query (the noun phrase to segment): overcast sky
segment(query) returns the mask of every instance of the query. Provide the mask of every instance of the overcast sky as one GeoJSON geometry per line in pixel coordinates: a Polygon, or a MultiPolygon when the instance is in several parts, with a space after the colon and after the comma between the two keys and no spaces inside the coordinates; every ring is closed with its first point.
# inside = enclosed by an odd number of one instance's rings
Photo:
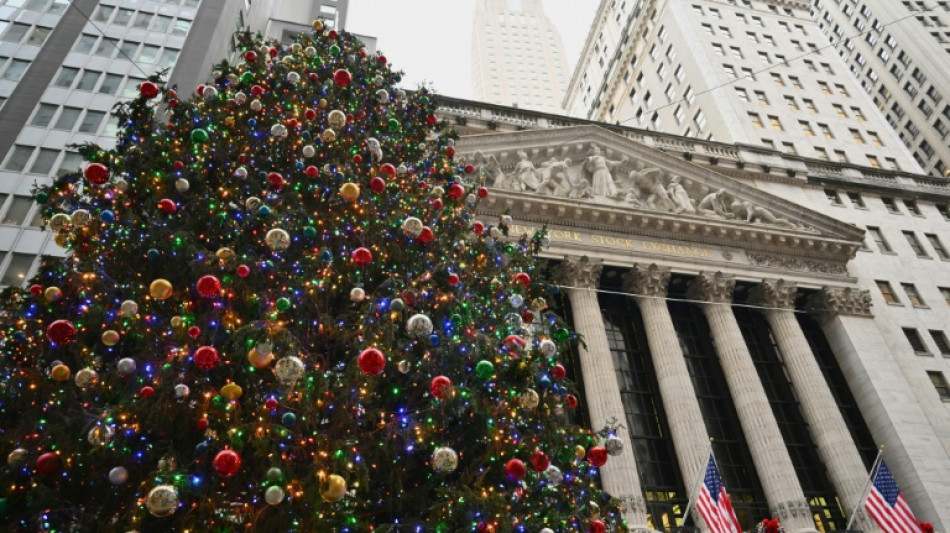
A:
{"type": "MultiPolygon", "coordinates": [[[[412,88],[425,81],[441,94],[472,99],[470,76],[471,37],[475,0],[350,0],[346,29],[352,32],[377,37],[378,48],[391,62],[395,69],[405,71],[403,86],[412,88]]],[[[559,29],[564,46],[570,75],[586,38],[593,17],[599,4],[600,0],[541,0],[547,15],[559,29]]]]}

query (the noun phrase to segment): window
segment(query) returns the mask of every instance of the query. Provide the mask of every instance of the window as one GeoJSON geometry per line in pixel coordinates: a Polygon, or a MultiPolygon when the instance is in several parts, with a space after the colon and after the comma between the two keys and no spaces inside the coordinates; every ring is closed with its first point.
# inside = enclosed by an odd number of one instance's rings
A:
{"type": "Polygon", "coordinates": [[[815,135],[814,131],[811,126],[807,121],[799,121],[800,126],[803,132],[806,136],[813,136],[815,135]]]}
{"type": "Polygon", "coordinates": [[[803,98],[803,101],[805,109],[812,113],[818,114],[817,113],[817,109],[815,105],[813,100],[803,98]]]}
{"type": "Polygon", "coordinates": [[[93,15],[93,20],[101,22],[107,22],[115,10],[115,8],[111,6],[106,6],[100,5],[97,9],[93,15]]]}
{"type": "Polygon", "coordinates": [[[945,260],[950,260],[950,255],[936,234],[924,234],[928,241],[934,249],[936,254],[940,259],[945,260]]]}
{"type": "Polygon", "coordinates": [[[724,48],[721,44],[715,43],[712,44],[712,46],[715,54],[722,57],[725,57],[725,53],[724,48]]]}
{"type": "Polygon", "coordinates": [[[30,61],[18,59],[13,59],[2,76],[5,79],[15,81],[19,81],[30,65],[30,61]]]}
{"type": "MultiPolygon", "coordinates": [[[[830,159],[827,152],[824,148],[820,147],[815,147],[816,157],[820,160],[827,161],[831,160],[830,159]]],[[[834,205],[844,205],[840,201],[836,201],[834,205]]]]}
{"type": "Polygon", "coordinates": [[[938,204],[935,206],[937,210],[945,220],[950,220],[950,207],[946,204],[938,204]]]}
{"type": "Polygon", "coordinates": [[[818,127],[820,132],[821,132],[823,137],[827,139],[834,139],[834,135],[827,124],[817,123],[818,127]]]}
{"type": "Polygon", "coordinates": [[[183,36],[187,35],[189,31],[191,26],[191,22],[186,20],[181,19],[177,19],[174,24],[172,28],[172,35],[176,35],[183,36]]]}
{"type": "Polygon", "coordinates": [[[10,205],[2,219],[2,224],[14,225],[18,225],[22,224],[33,204],[32,198],[25,196],[21,196],[15,195],[10,205]]]}
{"type": "Polygon", "coordinates": [[[101,74],[99,71],[85,70],[81,76],[75,89],[85,91],[92,91],[95,87],[101,74]]]}
{"type": "MultiPolygon", "coordinates": [[[[152,26],[151,31],[159,33],[166,33],[171,25],[173,18],[171,17],[161,15],[157,15],[152,22],[152,26]]],[[[243,30],[243,24],[242,27],[243,30]]]]}
{"type": "Polygon", "coordinates": [[[879,250],[884,253],[891,253],[892,249],[881,232],[880,228],[868,226],[867,230],[872,239],[876,244],[879,250]]]}
{"type": "Polygon", "coordinates": [[[783,150],[785,153],[790,154],[796,155],[798,153],[793,143],[789,142],[782,142],[783,150]]]}
{"type": "Polygon", "coordinates": [[[835,87],[839,94],[843,96],[849,97],[850,95],[843,84],[835,84],[835,87]]]}
{"type": "Polygon", "coordinates": [[[901,214],[901,213],[893,197],[881,197],[881,201],[889,213],[896,214],[901,214]]]}
{"type": "Polygon", "coordinates": [[[735,90],[737,95],[740,100],[747,103],[751,100],[749,100],[748,92],[743,88],[736,87],[735,90]]]}
{"type": "Polygon", "coordinates": [[[902,328],[905,335],[915,354],[920,355],[932,355],[926,347],[916,328],[902,328]]]}
{"type": "Polygon", "coordinates": [[[911,304],[915,307],[927,307],[926,305],[920,296],[914,284],[908,283],[900,283],[911,304]]]}
{"type": "Polygon", "coordinates": [[[872,131],[868,131],[867,133],[871,141],[871,143],[877,146],[883,146],[883,143],[881,139],[877,133],[872,131]]]}
{"type": "Polygon", "coordinates": [[[49,174],[51,171],[59,154],[59,150],[44,148],[40,148],[36,157],[28,172],[36,174],[49,174]]]}
{"type": "Polygon", "coordinates": [[[113,21],[114,24],[119,25],[127,25],[131,19],[134,12],[133,10],[122,8],[124,9],[119,9],[113,21]]]}
{"type": "Polygon", "coordinates": [[[80,108],[68,107],[64,107],[57,121],[54,126],[54,129],[68,130],[72,130],[82,110],[80,108]]]}
{"type": "Polygon", "coordinates": [[[769,105],[769,101],[766,95],[763,91],[754,91],[757,100],[760,105],[769,105]]]}
{"type": "Polygon", "coordinates": [[[771,77],[773,81],[776,85],[781,87],[785,87],[786,85],[781,75],[777,73],[770,73],[771,77]]]}
{"type": "Polygon", "coordinates": [[[918,205],[915,200],[905,199],[904,204],[905,206],[911,214],[919,216],[923,216],[921,212],[918,205]]]}
{"type": "Polygon", "coordinates": [[[41,46],[51,32],[52,28],[40,26],[36,26],[31,33],[27,39],[26,44],[37,46],[41,46]]]}
{"type": "Polygon", "coordinates": [[[123,78],[123,75],[113,74],[107,74],[99,88],[98,92],[100,93],[112,95],[116,94],[123,78]]]}
{"type": "Polygon", "coordinates": [[[839,104],[832,104],[834,110],[837,115],[838,116],[842,118],[848,118],[848,116],[845,111],[843,106],[839,104]]]}
{"type": "Polygon", "coordinates": [[[694,121],[700,130],[704,128],[706,124],[706,120],[704,114],[702,110],[698,110],[694,117],[694,121]]]}
{"type": "Polygon", "coordinates": [[[855,107],[851,107],[850,109],[852,113],[857,120],[862,122],[866,121],[866,119],[865,115],[861,112],[860,108],[855,107]]]}
{"type": "Polygon", "coordinates": [[[31,26],[23,23],[14,22],[0,38],[0,41],[6,42],[19,43],[29,30],[31,26]]]}
{"type": "Polygon", "coordinates": [[[914,252],[918,257],[924,258],[928,258],[930,257],[913,231],[902,231],[903,234],[909,245],[914,252]]]}
{"type": "Polygon", "coordinates": [[[829,86],[826,82],[820,81],[819,80],[818,84],[822,92],[826,94],[831,94],[831,90],[829,86]]]}
{"type": "Polygon", "coordinates": [[[856,129],[849,129],[850,132],[854,140],[857,144],[865,144],[865,141],[860,131],[856,129]]]}
{"type": "Polygon", "coordinates": [[[739,47],[731,46],[730,49],[731,53],[735,58],[740,59],[744,59],[744,55],[739,47]]]}
{"type": "Polygon", "coordinates": [[[51,121],[53,116],[58,108],[58,106],[52,104],[40,103],[30,123],[31,126],[47,127],[51,121]]]}
{"type": "Polygon", "coordinates": [[[70,88],[73,82],[81,69],[70,67],[66,67],[64,66],[53,83],[54,87],[70,88]]]}
{"type": "Polygon", "coordinates": [[[93,55],[110,58],[114,55],[119,43],[118,39],[103,37],[93,52],[93,55]]]}
{"type": "Polygon", "coordinates": [[[132,27],[137,28],[143,29],[147,29],[151,20],[152,14],[144,11],[139,11],[136,15],[132,23],[132,27]]]}
{"type": "Polygon", "coordinates": [[[938,287],[939,290],[942,296],[947,304],[950,305],[950,288],[944,287],[938,287]]]}
{"type": "Polygon", "coordinates": [[[803,85],[802,85],[799,77],[795,76],[788,76],[788,77],[791,82],[793,87],[797,89],[803,89],[803,85]]]}
{"type": "Polygon", "coordinates": [[[866,208],[864,201],[860,194],[855,192],[848,192],[847,195],[851,203],[854,208],[866,208]]]}
{"type": "Polygon", "coordinates": [[[800,109],[794,97],[786,95],[787,96],[784,96],[785,101],[788,107],[793,110],[798,110],[800,109]]]}
{"type": "Polygon", "coordinates": [[[938,371],[927,371],[927,373],[940,398],[945,401],[950,400],[950,385],[944,377],[942,373],[938,371]]]}
{"type": "Polygon", "coordinates": [[[779,131],[784,131],[784,128],[781,123],[778,117],[772,115],[768,115],[769,121],[774,130],[779,131]]]}
{"type": "Polygon", "coordinates": [[[20,286],[26,279],[35,257],[31,254],[11,253],[11,259],[2,279],[0,279],[0,284],[7,286],[20,286]]]}
{"type": "Polygon", "coordinates": [[[35,147],[20,145],[14,145],[3,168],[7,170],[16,171],[22,171],[25,167],[35,147]]]}
{"type": "Polygon", "coordinates": [[[87,110],[83,119],[80,123],[79,127],[77,131],[83,133],[95,134],[98,130],[106,114],[107,113],[101,111],[87,110]]]}
{"type": "Polygon", "coordinates": [[[86,54],[90,52],[95,44],[98,38],[97,36],[87,34],[83,34],[77,41],[73,49],[73,52],[86,54]]]}
{"type": "Polygon", "coordinates": [[[762,122],[760,117],[757,113],[749,112],[748,115],[749,118],[755,128],[763,128],[764,126],[763,122],[762,122]]]}
{"type": "Polygon", "coordinates": [[[901,304],[888,281],[883,281],[877,280],[875,282],[885,301],[889,304],[901,304]]]}
{"type": "Polygon", "coordinates": [[[146,63],[154,63],[157,59],[160,47],[151,45],[144,45],[141,50],[136,60],[146,63]]]}

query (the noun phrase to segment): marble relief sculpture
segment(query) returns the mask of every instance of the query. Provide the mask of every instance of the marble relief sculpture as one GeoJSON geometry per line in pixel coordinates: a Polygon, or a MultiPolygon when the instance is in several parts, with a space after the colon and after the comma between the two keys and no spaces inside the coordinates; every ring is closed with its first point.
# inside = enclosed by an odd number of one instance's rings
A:
{"type": "Polygon", "coordinates": [[[653,167],[630,170],[627,158],[615,161],[607,158],[600,147],[592,146],[588,156],[580,160],[573,160],[568,157],[560,158],[553,155],[536,165],[525,151],[516,152],[517,162],[501,164],[494,155],[475,152],[470,160],[479,170],[480,182],[499,189],[531,192],[551,197],[573,199],[588,199],[609,204],[669,213],[695,215],[717,219],[742,221],[753,224],[764,224],[790,228],[801,227],[764,207],[734,196],[724,189],[711,190],[706,184],[653,167]]]}

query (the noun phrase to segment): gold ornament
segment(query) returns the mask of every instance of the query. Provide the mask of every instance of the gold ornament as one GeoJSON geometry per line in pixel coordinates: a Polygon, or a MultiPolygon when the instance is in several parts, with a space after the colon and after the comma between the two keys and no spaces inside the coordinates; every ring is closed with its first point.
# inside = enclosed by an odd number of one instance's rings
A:
{"type": "Polygon", "coordinates": [[[172,296],[173,292],[173,286],[167,279],[160,278],[153,281],[150,285],[150,293],[152,297],[158,300],[164,300],[172,296]]]}
{"type": "Polygon", "coordinates": [[[336,474],[327,475],[325,486],[321,494],[324,500],[331,502],[337,501],[345,495],[346,491],[346,482],[344,478],[336,474]]]}
{"type": "Polygon", "coordinates": [[[352,202],[358,199],[360,195],[360,187],[355,183],[351,182],[347,182],[342,185],[340,189],[340,194],[347,202],[352,202]]]}
{"type": "Polygon", "coordinates": [[[232,248],[226,247],[222,247],[216,251],[216,257],[221,260],[226,262],[231,261],[236,255],[232,248]]]}
{"type": "Polygon", "coordinates": [[[322,31],[324,27],[324,25],[323,21],[319,19],[315,19],[312,23],[312,28],[316,31],[322,31]]]}
{"type": "Polygon", "coordinates": [[[60,382],[68,380],[72,371],[64,364],[56,364],[51,370],[50,374],[53,379],[60,382]]]}
{"type": "Polygon", "coordinates": [[[101,334],[101,338],[102,342],[107,346],[113,346],[118,343],[120,339],[120,335],[117,331],[113,330],[107,330],[101,334]]]}
{"type": "Polygon", "coordinates": [[[268,231],[268,232],[265,236],[265,242],[273,251],[282,251],[288,249],[291,243],[290,235],[284,230],[279,228],[275,228],[268,231]]]}
{"type": "Polygon", "coordinates": [[[257,368],[263,368],[268,366],[273,360],[274,356],[273,352],[262,353],[255,348],[252,348],[248,353],[248,359],[251,365],[257,368]]]}
{"type": "Polygon", "coordinates": [[[47,288],[44,292],[44,296],[46,300],[51,302],[59,300],[62,296],[62,292],[60,288],[53,286],[47,288]]]}
{"type": "Polygon", "coordinates": [[[332,128],[328,128],[322,132],[321,138],[324,142],[329,143],[335,141],[336,137],[336,133],[332,128]]]}
{"type": "Polygon", "coordinates": [[[222,396],[229,400],[235,400],[241,397],[243,393],[243,389],[238,385],[234,383],[228,383],[221,388],[220,391],[221,396],[222,396]]]}
{"type": "Polygon", "coordinates": [[[338,129],[342,128],[346,122],[346,115],[342,111],[338,110],[332,110],[328,115],[327,120],[330,127],[338,129]]]}

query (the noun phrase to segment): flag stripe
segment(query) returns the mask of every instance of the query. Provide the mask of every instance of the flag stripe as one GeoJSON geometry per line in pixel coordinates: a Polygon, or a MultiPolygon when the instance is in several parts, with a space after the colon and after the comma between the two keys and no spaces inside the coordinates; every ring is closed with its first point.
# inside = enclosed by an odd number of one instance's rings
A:
{"type": "Polygon", "coordinates": [[[865,510],[877,523],[885,533],[922,533],[920,526],[899,489],[896,482],[883,460],[874,476],[873,482],[865,502],[865,510]]]}
{"type": "Polygon", "coordinates": [[[710,455],[703,483],[697,496],[696,507],[705,522],[711,533],[743,533],[736,516],[727,492],[715,463],[714,457],[710,455]]]}

